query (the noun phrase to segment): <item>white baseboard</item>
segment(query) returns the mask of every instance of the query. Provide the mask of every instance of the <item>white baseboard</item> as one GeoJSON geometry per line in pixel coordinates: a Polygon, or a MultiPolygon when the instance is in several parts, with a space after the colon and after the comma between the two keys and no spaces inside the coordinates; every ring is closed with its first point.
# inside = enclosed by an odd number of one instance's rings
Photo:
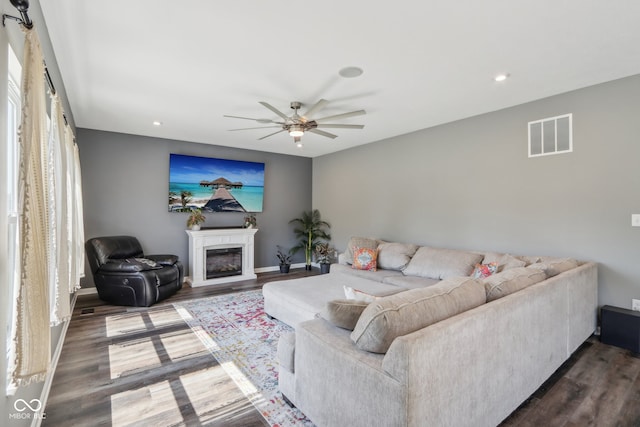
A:
{"type": "Polygon", "coordinates": [[[83,288],[79,289],[76,293],[76,297],[78,295],[88,295],[97,294],[97,289],[94,287],[91,287],[87,288],[83,288]]]}
{"type": "MultiPolygon", "coordinates": [[[[279,266],[269,266],[267,267],[262,267],[256,268],[254,269],[255,273],[262,273],[275,271],[279,271],[279,266]]],[[[306,263],[297,263],[291,265],[291,268],[301,268],[305,267],[306,263]]]]}

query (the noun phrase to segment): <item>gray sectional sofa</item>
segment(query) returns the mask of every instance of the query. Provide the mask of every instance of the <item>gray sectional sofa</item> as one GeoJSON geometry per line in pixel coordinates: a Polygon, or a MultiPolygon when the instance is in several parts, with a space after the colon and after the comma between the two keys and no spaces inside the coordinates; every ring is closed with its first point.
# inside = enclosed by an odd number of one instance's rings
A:
{"type": "Polygon", "coordinates": [[[281,337],[278,347],[280,391],[318,426],[495,426],[506,418],[546,380],[595,331],[597,306],[597,267],[596,263],[546,257],[528,257],[427,247],[362,238],[352,238],[338,264],[332,265],[331,274],[266,284],[263,289],[266,313],[294,327],[296,332],[281,337]],[[357,270],[350,264],[356,251],[365,245],[375,249],[378,268],[374,271],[357,270]],[[487,265],[496,271],[486,277],[479,273],[487,265]]]}

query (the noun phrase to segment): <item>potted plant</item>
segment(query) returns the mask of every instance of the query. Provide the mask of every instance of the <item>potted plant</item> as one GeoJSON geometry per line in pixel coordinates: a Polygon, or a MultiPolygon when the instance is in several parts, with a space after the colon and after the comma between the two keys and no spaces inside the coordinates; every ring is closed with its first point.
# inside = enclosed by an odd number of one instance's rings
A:
{"type": "Polygon", "coordinates": [[[330,265],[333,261],[335,250],[329,246],[329,244],[325,242],[322,242],[315,245],[315,254],[316,260],[320,266],[321,274],[325,274],[330,272],[330,265]]]}
{"type": "Polygon", "coordinates": [[[193,230],[195,231],[200,230],[200,224],[204,223],[206,218],[205,217],[202,213],[201,209],[197,208],[196,209],[192,209],[188,219],[187,222],[187,226],[193,230]]]}
{"type": "Polygon", "coordinates": [[[283,273],[289,273],[290,268],[291,264],[291,256],[290,254],[283,251],[280,246],[277,246],[277,253],[276,255],[279,261],[280,272],[283,273]]]}
{"type": "Polygon", "coordinates": [[[306,269],[311,271],[311,265],[313,250],[316,244],[321,240],[329,241],[331,237],[328,231],[330,224],[322,220],[319,210],[315,209],[311,211],[304,211],[300,217],[292,219],[290,223],[295,224],[294,233],[299,240],[298,244],[291,249],[291,253],[294,254],[301,250],[305,252],[306,269]]]}
{"type": "Polygon", "coordinates": [[[257,225],[257,221],[255,215],[256,214],[250,214],[244,217],[244,227],[247,228],[255,228],[257,225]]]}

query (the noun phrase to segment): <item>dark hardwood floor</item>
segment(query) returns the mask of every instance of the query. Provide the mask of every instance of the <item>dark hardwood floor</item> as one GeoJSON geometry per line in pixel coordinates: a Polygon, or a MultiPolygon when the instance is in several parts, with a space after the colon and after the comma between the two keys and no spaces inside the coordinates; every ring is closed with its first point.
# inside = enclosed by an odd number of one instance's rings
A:
{"type": "MultiPolygon", "coordinates": [[[[233,283],[228,286],[191,288],[187,286],[171,298],[149,308],[122,307],[106,305],[94,295],[78,296],[45,411],[44,426],[252,426],[267,426],[264,420],[180,317],[170,303],[257,288],[270,281],[302,277],[311,273],[301,269],[286,275],[278,273],[263,273],[255,280],[233,283]]],[[[640,426],[640,358],[625,350],[600,343],[596,337],[592,337],[537,391],[504,422],[501,426],[640,426]]]]}

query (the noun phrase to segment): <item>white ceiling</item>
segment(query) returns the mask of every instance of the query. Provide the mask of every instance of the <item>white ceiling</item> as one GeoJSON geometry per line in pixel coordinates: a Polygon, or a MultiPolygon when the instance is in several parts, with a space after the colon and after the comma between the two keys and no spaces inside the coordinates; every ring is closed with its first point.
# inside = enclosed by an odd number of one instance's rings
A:
{"type": "Polygon", "coordinates": [[[387,3],[361,0],[309,2],[286,0],[193,0],[189,1],[147,0],[40,0],[71,108],[78,127],[313,157],[568,91],[640,73],[640,2],[635,0],[519,0],[396,1],[387,3]],[[334,140],[306,133],[303,148],[297,148],[285,131],[261,141],[256,139],[278,129],[263,129],[232,132],[228,129],[259,126],[257,122],[222,117],[226,114],[254,118],[279,119],[257,101],[265,101],[289,115],[291,101],[300,101],[308,107],[321,98],[331,102],[316,118],[365,108],[368,114],[334,122],[366,125],[363,130],[327,129],[339,136],[334,140]],[[360,66],[365,74],[352,80],[340,77],[337,71],[346,66],[360,66]],[[503,83],[493,82],[493,76],[506,71],[512,76],[503,83]],[[154,119],[164,122],[159,128],[152,125],[154,119]]]}

